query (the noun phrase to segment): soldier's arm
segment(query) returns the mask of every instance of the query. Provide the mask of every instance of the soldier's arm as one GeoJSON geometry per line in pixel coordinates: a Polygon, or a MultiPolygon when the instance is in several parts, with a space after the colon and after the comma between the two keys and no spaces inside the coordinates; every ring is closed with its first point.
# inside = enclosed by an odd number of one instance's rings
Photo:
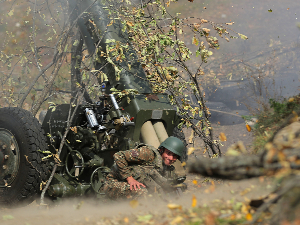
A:
{"type": "Polygon", "coordinates": [[[155,156],[154,152],[146,146],[144,146],[137,149],[134,149],[125,151],[121,151],[114,154],[114,160],[119,170],[119,173],[122,179],[126,180],[129,177],[133,176],[133,175],[128,166],[131,164],[143,164],[146,162],[151,162],[154,160],[155,156]]]}

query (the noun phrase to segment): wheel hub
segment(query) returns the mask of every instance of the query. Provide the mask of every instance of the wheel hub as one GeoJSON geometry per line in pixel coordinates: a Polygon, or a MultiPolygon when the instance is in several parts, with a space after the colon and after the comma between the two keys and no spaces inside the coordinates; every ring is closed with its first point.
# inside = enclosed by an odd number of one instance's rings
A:
{"type": "Polygon", "coordinates": [[[20,159],[19,148],[16,140],[12,133],[6,129],[0,128],[0,187],[5,187],[10,185],[15,179],[17,175],[19,168],[20,159]]]}

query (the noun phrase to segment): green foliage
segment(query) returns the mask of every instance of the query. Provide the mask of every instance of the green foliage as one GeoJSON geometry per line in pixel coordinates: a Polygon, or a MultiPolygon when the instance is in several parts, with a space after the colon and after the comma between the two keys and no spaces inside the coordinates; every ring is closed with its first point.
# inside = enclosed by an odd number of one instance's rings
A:
{"type": "Polygon", "coordinates": [[[285,98],[280,101],[280,100],[269,99],[270,108],[267,108],[263,111],[257,115],[256,115],[258,119],[255,125],[254,130],[255,136],[254,147],[254,151],[256,152],[262,149],[269,139],[273,134],[280,126],[286,117],[287,118],[290,114],[300,109],[300,95],[287,99],[285,98]]]}
{"type": "Polygon", "coordinates": [[[4,215],[2,216],[4,221],[9,220],[11,220],[15,218],[11,215],[4,215]]]}
{"type": "Polygon", "coordinates": [[[137,221],[140,222],[147,222],[151,220],[153,216],[154,215],[148,214],[147,215],[139,216],[138,217],[137,221]]]}
{"type": "Polygon", "coordinates": [[[279,126],[281,121],[283,120],[290,115],[293,111],[297,111],[300,107],[300,96],[296,96],[289,99],[284,99],[280,101],[278,100],[270,99],[269,101],[270,107],[269,111],[268,109],[264,111],[260,114],[258,115],[258,119],[257,130],[261,133],[266,131],[266,129],[275,126],[279,126]]]}
{"type": "Polygon", "coordinates": [[[247,220],[244,218],[235,220],[225,219],[217,219],[217,223],[221,225],[237,225],[245,223],[247,220]]]}
{"type": "MultiPolygon", "coordinates": [[[[206,80],[218,80],[213,76],[204,73],[203,66],[220,46],[221,39],[228,41],[235,36],[247,40],[246,36],[226,28],[233,23],[217,24],[202,18],[181,17],[180,12],[174,15],[169,10],[170,4],[180,4],[175,0],[171,0],[166,2],[157,0],[149,1],[141,7],[132,1],[116,1],[108,0],[103,2],[111,20],[107,26],[112,26],[120,21],[124,34],[128,36],[130,42],[140,62],[155,93],[169,93],[171,103],[176,106],[184,124],[194,129],[195,134],[207,141],[206,145],[217,147],[217,141],[211,140],[211,128],[209,120],[210,113],[206,107],[200,83],[206,80]],[[201,122],[195,123],[194,116],[203,118],[201,122]],[[197,62],[196,67],[190,67],[190,61],[197,62]],[[191,101],[191,95],[195,96],[196,102],[191,101]],[[192,42],[192,48],[186,43],[192,42]]],[[[0,50],[0,59],[3,76],[0,80],[1,88],[1,105],[21,106],[30,109],[44,101],[43,108],[47,108],[47,102],[51,101],[57,104],[68,102],[70,98],[72,77],[70,75],[70,69],[71,48],[78,46],[81,39],[68,36],[77,33],[76,25],[72,30],[68,30],[73,21],[69,21],[70,16],[68,12],[72,11],[61,1],[49,0],[38,4],[25,2],[19,0],[5,3],[3,8],[6,31],[0,34],[3,40],[3,46],[0,50]]],[[[94,62],[99,61],[106,67],[105,61],[111,65],[115,72],[116,80],[120,79],[121,72],[131,72],[132,62],[135,54],[127,54],[130,45],[114,39],[106,39],[106,49],[97,48],[94,55],[85,58],[86,52],[74,56],[77,60],[74,67],[81,72],[79,80],[74,86],[78,88],[84,87],[95,100],[99,94],[99,82],[105,80],[105,69],[95,71],[94,62]]],[[[99,31],[91,19],[89,26],[96,30],[100,40],[104,31],[99,31]]]]}
{"type": "Polygon", "coordinates": [[[273,99],[270,99],[269,101],[271,109],[275,110],[274,111],[272,116],[274,117],[274,122],[280,121],[281,119],[285,118],[290,115],[293,111],[297,111],[300,107],[299,102],[300,104],[299,97],[297,96],[294,98],[288,99],[284,99],[280,102],[273,99]]]}
{"type": "MultiPolygon", "coordinates": [[[[143,7],[133,7],[130,1],[120,5],[118,11],[114,10],[118,7],[109,8],[112,15],[116,18],[121,18],[123,26],[123,30],[126,31],[144,69],[155,93],[168,93],[172,104],[176,105],[179,114],[182,118],[182,122],[180,126],[184,124],[194,130],[196,135],[207,141],[208,149],[213,148],[218,148],[218,142],[211,139],[211,128],[209,120],[209,112],[206,107],[200,84],[205,79],[215,79],[215,76],[211,77],[207,76],[201,68],[202,64],[207,62],[213,54],[220,46],[219,38],[224,38],[227,42],[232,37],[226,24],[219,24],[200,18],[189,18],[179,17],[180,13],[173,15],[168,11],[168,7],[172,4],[178,4],[175,0],[171,0],[166,3],[159,1],[153,1],[149,2],[143,7]],[[189,61],[199,62],[195,69],[189,66],[189,61]],[[195,115],[203,119],[198,123],[194,121],[195,115]],[[191,95],[195,96],[196,102],[191,101],[191,95]],[[192,47],[187,46],[186,42],[192,42],[192,47]]],[[[230,30],[242,39],[248,39],[245,35],[240,34],[230,30]]],[[[118,46],[112,42],[111,49],[119,49],[122,44],[118,46]]],[[[121,55],[119,50],[115,56],[116,58],[121,55]]],[[[211,156],[218,152],[213,152],[211,156]]]]}

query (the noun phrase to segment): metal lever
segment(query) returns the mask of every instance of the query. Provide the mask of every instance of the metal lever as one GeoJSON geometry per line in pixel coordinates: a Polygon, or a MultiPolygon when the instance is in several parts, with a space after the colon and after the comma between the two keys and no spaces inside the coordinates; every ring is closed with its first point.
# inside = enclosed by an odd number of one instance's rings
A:
{"type": "Polygon", "coordinates": [[[124,121],[123,126],[135,126],[135,123],[133,122],[125,122],[124,121]]]}
{"type": "Polygon", "coordinates": [[[111,99],[117,114],[118,118],[120,118],[122,114],[121,113],[117,102],[113,94],[109,94],[109,95],[111,99]]]}
{"type": "Polygon", "coordinates": [[[94,111],[92,109],[86,108],[85,110],[85,114],[88,120],[89,124],[89,126],[93,129],[97,129],[97,132],[100,133],[106,131],[107,128],[106,127],[99,124],[96,118],[94,111]]]}

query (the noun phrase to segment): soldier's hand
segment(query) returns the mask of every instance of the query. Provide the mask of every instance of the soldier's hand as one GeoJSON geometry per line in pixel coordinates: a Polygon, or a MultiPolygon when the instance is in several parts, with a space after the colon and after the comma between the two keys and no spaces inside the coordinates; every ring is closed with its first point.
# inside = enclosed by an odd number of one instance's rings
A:
{"type": "Polygon", "coordinates": [[[141,183],[136,180],[131,176],[132,177],[128,177],[127,180],[127,181],[130,186],[130,190],[134,190],[132,189],[136,190],[141,188],[141,186],[146,188],[146,187],[145,185],[141,183]]]}

